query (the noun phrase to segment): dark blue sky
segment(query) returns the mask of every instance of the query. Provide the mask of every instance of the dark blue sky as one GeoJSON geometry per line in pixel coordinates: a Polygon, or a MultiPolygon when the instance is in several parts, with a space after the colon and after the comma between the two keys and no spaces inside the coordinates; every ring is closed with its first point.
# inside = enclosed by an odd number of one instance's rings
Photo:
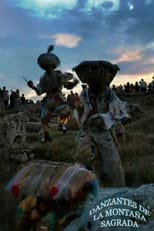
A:
{"type": "Polygon", "coordinates": [[[118,64],[121,70],[119,74],[114,79],[113,83],[119,84],[128,82],[126,81],[134,82],[143,78],[148,82],[151,82],[154,71],[154,28],[153,24],[154,20],[154,0],[113,0],[109,1],[101,0],[0,0],[0,87],[5,85],[9,89],[13,89],[20,88],[21,92],[29,96],[33,93],[26,85],[22,77],[23,75],[28,79],[32,79],[36,84],[43,72],[37,64],[37,58],[39,54],[44,53],[50,44],[54,44],[55,48],[54,52],[60,57],[61,61],[60,69],[64,71],[71,70],[73,66],[84,60],[103,59],[118,64]]]}

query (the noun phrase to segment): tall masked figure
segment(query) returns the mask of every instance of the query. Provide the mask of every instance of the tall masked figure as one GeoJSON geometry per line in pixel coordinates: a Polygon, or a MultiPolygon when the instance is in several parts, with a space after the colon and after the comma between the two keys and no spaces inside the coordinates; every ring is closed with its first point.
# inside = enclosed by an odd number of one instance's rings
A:
{"type": "Polygon", "coordinates": [[[67,107],[68,107],[67,101],[66,100],[62,93],[62,88],[72,89],[73,87],[77,85],[78,81],[79,80],[75,79],[71,73],[63,73],[59,70],[55,70],[60,64],[60,60],[56,54],[52,53],[54,46],[52,45],[48,47],[47,52],[40,55],[39,56],[37,60],[38,65],[45,71],[39,80],[39,83],[35,86],[32,81],[28,81],[27,83],[29,87],[33,89],[36,93],[37,95],[41,95],[45,93],[45,97],[43,98],[41,108],[41,120],[43,128],[42,142],[43,142],[49,139],[49,123],[53,114],[53,112],[57,111],[57,112],[67,107]]]}
{"type": "Polygon", "coordinates": [[[125,181],[124,172],[119,154],[116,140],[113,134],[113,128],[118,124],[127,119],[129,116],[126,109],[127,104],[119,99],[113,90],[108,87],[118,71],[120,70],[118,66],[102,60],[96,61],[84,61],[72,69],[76,72],[76,73],[82,82],[84,86],[83,90],[81,93],[81,97],[84,104],[84,111],[83,115],[81,119],[82,127],[77,138],[78,144],[76,159],[85,164],[92,164],[98,169],[98,174],[100,179],[100,183],[107,187],[119,187],[125,185],[125,181]],[[97,167],[94,163],[96,160],[97,167]]]}

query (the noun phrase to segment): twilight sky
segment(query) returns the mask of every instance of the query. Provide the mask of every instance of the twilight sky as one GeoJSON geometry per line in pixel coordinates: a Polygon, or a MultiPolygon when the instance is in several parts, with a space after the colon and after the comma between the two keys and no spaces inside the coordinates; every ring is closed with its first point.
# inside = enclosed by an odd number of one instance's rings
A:
{"type": "Polygon", "coordinates": [[[0,87],[6,86],[8,90],[19,88],[21,93],[24,93],[28,98],[36,94],[27,87],[22,77],[23,76],[34,81],[37,85],[40,76],[43,74],[43,70],[37,65],[37,57],[42,53],[46,52],[48,45],[53,44],[55,45],[54,53],[60,57],[61,61],[61,65],[59,69],[66,71],[70,70],[81,61],[88,60],[95,60],[99,59],[106,60],[119,65],[121,70],[112,83],[118,84],[123,84],[129,81],[133,83],[143,78],[148,82],[150,82],[154,73],[154,12],[154,0],[68,0],[0,0],[0,87]]]}

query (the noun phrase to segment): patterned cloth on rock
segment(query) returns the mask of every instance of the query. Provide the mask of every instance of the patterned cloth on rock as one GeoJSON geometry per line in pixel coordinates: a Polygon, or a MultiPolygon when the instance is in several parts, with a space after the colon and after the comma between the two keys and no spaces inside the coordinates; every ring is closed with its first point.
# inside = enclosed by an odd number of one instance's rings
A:
{"type": "Polygon", "coordinates": [[[57,199],[64,198],[67,200],[68,200],[74,197],[75,194],[87,184],[92,182],[97,179],[96,178],[95,174],[88,170],[83,166],[79,164],[76,164],[73,166],[68,167],[57,183],[56,186],[58,189],[58,190],[57,194],[52,198],[57,199]]]}

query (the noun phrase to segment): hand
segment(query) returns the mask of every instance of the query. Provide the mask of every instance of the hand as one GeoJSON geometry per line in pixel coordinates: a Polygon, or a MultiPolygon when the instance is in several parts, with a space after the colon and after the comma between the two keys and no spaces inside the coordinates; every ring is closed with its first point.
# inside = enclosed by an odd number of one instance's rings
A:
{"type": "Polygon", "coordinates": [[[27,82],[27,84],[30,88],[34,88],[34,85],[32,81],[31,80],[27,82]]]}

